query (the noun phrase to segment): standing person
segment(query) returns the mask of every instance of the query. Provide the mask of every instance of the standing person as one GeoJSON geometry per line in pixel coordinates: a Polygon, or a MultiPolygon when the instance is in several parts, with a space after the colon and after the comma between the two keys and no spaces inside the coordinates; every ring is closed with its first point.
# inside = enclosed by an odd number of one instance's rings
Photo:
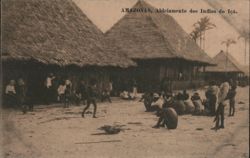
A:
{"type": "Polygon", "coordinates": [[[83,80],[81,80],[80,85],[77,90],[76,92],[78,96],[79,94],[80,101],[83,101],[83,105],[87,104],[86,103],[87,95],[85,81],[83,80]]]}
{"type": "Polygon", "coordinates": [[[230,89],[228,94],[229,104],[230,105],[229,110],[229,116],[234,116],[235,110],[235,99],[237,86],[238,84],[236,80],[230,79],[229,83],[230,85],[230,89]]]}
{"type": "Polygon", "coordinates": [[[45,94],[45,99],[44,97],[46,104],[50,104],[53,99],[52,97],[53,95],[53,86],[52,88],[53,84],[53,79],[54,81],[55,77],[53,73],[51,73],[46,77],[45,86],[46,89],[45,94]]]}
{"type": "Polygon", "coordinates": [[[8,106],[13,106],[15,105],[17,100],[16,95],[15,80],[10,80],[9,84],[7,85],[5,89],[6,103],[8,106]]]}
{"type": "Polygon", "coordinates": [[[226,101],[228,95],[229,89],[229,83],[225,81],[226,82],[223,82],[220,86],[220,90],[218,96],[218,107],[216,111],[216,116],[214,120],[215,123],[216,121],[215,127],[212,129],[218,130],[216,129],[223,128],[224,128],[224,108],[226,105],[225,101],[226,101]],[[219,122],[221,122],[220,126],[219,123],[219,122]]]}
{"type": "Polygon", "coordinates": [[[21,108],[23,113],[25,114],[28,111],[26,110],[31,110],[32,112],[33,108],[33,103],[31,102],[31,98],[28,98],[27,94],[28,90],[27,86],[23,79],[21,77],[19,80],[18,78],[17,93],[18,103],[21,108]]]}
{"type": "Polygon", "coordinates": [[[65,82],[62,81],[62,82],[59,86],[57,90],[58,96],[58,101],[60,102],[64,101],[66,88],[65,82]]]}
{"type": "Polygon", "coordinates": [[[108,89],[110,96],[113,96],[113,82],[111,80],[108,85],[108,89]]]}
{"type": "Polygon", "coordinates": [[[71,100],[71,89],[70,85],[66,85],[66,87],[64,97],[64,108],[69,108],[69,107],[71,100]]]}
{"type": "Polygon", "coordinates": [[[27,87],[26,87],[25,83],[21,77],[19,80],[18,78],[17,87],[17,95],[19,107],[21,107],[21,108],[24,114],[25,113],[26,113],[27,110],[25,104],[25,100],[27,91],[27,87]]]}
{"type": "Polygon", "coordinates": [[[92,103],[94,107],[93,118],[96,118],[96,114],[97,106],[96,102],[97,92],[96,87],[97,89],[96,85],[97,86],[95,81],[93,79],[90,84],[92,85],[88,86],[87,91],[87,105],[84,109],[82,113],[82,117],[84,117],[85,111],[89,108],[92,103]]]}
{"type": "Polygon", "coordinates": [[[231,86],[230,90],[229,90],[227,98],[229,99],[229,106],[230,104],[229,111],[229,116],[234,116],[235,110],[235,102],[236,90],[236,86],[232,85],[234,86],[231,86]]]}
{"type": "Polygon", "coordinates": [[[137,96],[137,83],[135,79],[133,79],[132,88],[132,94],[133,94],[132,98],[135,99],[137,96]]]}
{"type": "Polygon", "coordinates": [[[210,113],[211,116],[215,116],[216,106],[217,98],[218,88],[215,83],[215,81],[211,81],[209,84],[208,90],[206,91],[206,95],[208,106],[210,113]]]}

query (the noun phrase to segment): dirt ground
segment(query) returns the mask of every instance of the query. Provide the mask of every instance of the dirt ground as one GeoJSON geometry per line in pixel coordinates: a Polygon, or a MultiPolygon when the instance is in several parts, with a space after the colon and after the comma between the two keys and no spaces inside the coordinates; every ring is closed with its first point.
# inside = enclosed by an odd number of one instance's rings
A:
{"type": "MultiPolygon", "coordinates": [[[[228,105],[225,111],[225,129],[215,131],[210,128],[214,126],[213,117],[185,115],[179,117],[178,126],[176,130],[169,130],[164,128],[156,129],[151,127],[156,124],[157,118],[153,113],[146,113],[142,102],[134,101],[126,101],[114,99],[112,103],[98,103],[97,118],[92,118],[92,113],[86,114],[85,118],[80,117],[83,106],[72,106],[68,109],[61,108],[61,105],[41,106],[35,107],[34,112],[30,112],[24,115],[19,111],[5,110],[1,112],[2,118],[1,127],[2,135],[0,138],[2,145],[0,150],[1,154],[0,157],[13,158],[78,158],[82,157],[91,158],[186,158],[249,158],[249,87],[238,88],[236,107],[236,115],[233,117],[228,117],[228,105]],[[103,134],[103,131],[96,129],[104,125],[121,125],[124,130],[115,135],[109,135],[103,134]]],[[[92,106],[89,111],[93,111],[92,106]]]]}

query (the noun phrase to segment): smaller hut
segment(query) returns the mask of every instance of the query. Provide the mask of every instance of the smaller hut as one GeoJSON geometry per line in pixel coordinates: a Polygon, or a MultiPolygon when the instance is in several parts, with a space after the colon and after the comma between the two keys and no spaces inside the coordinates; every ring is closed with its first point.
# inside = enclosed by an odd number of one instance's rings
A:
{"type": "Polygon", "coordinates": [[[228,78],[239,80],[244,76],[244,73],[243,66],[242,66],[237,62],[235,58],[228,53],[225,52],[221,50],[217,55],[213,58],[215,63],[217,64],[217,66],[213,66],[207,67],[206,72],[206,78],[208,81],[211,80],[221,81],[225,79],[230,79],[228,78]]]}

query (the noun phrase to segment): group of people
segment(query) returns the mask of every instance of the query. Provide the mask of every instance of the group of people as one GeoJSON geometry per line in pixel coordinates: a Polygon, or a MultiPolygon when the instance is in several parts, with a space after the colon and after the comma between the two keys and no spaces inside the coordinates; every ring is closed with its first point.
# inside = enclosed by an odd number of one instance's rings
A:
{"type": "MultiPolygon", "coordinates": [[[[144,100],[144,104],[147,112],[152,111],[157,111],[158,116],[160,117],[155,127],[159,127],[163,122],[174,123],[169,120],[169,116],[171,116],[171,120],[175,123],[170,127],[177,127],[177,114],[180,115],[187,113],[191,113],[197,115],[206,115],[215,116],[214,120],[216,123],[214,129],[224,128],[224,108],[228,99],[229,101],[229,116],[234,116],[235,112],[235,99],[237,86],[237,82],[232,80],[223,82],[219,88],[214,81],[211,81],[205,93],[206,99],[202,100],[198,92],[196,92],[190,97],[186,90],[175,95],[170,91],[162,92],[157,94],[150,91],[145,93],[140,100],[140,101],[144,100]],[[164,119],[168,118],[168,121],[164,119]],[[189,98],[191,100],[190,104],[189,98]]],[[[56,88],[57,94],[57,101],[64,103],[64,107],[67,109],[74,99],[79,105],[82,101],[86,106],[81,113],[84,118],[86,110],[90,107],[91,103],[94,107],[93,118],[96,118],[97,102],[98,97],[102,101],[107,100],[111,103],[110,95],[112,90],[112,83],[105,89],[100,92],[98,89],[96,80],[91,80],[87,85],[83,79],[74,91],[72,87],[72,82],[68,79],[63,79],[56,88]]],[[[18,105],[22,110],[24,114],[29,110],[33,110],[33,103],[28,92],[26,83],[21,77],[16,81],[11,79],[5,89],[5,96],[4,100],[6,105],[14,106],[18,105]]],[[[46,78],[45,83],[45,101],[49,103],[54,100],[51,98],[54,96],[55,86],[53,85],[56,78],[51,72],[46,78]]],[[[137,94],[137,85],[135,81],[132,90],[133,97],[135,98],[137,94]]]]}
{"type": "Polygon", "coordinates": [[[206,99],[202,99],[198,91],[195,91],[191,97],[190,97],[186,90],[180,92],[175,95],[171,92],[164,92],[158,93],[148,92],[143,95],[140,101],[144,100],[144,105],[146,109],[146,112],[157,111],[157,115],[160,117],[157,123],[153,128],[159,128],[165,120],[165,122],[174,123],[170,121],[167,121],[169,116],[173,116],[175,124],[177,116],[173,113],[173,109],[178,115],[186,114],[201,115],[211,116],[215,116],[215,121],[216,123],[214,129],[224,128],[224,108],[228,102],[225,101],[229,100],[229,116],[234,116],[235,112],[235,99],[236,93],[237,83],[231,79],[229,81],[225,81],[218,87],[214,81],[209,82],[209,86],[205,92],[206,99]],[[189,97],[191,101],[189,101],[189,97]]]}
{"type": "MultiPolygon", "coordinates": [[[[64,107],[64,108],[68,108],[70,104],[75,103],[78,105],[82,104],[87,106],[83,109],[82,116],[83,118],[85,115],[86,110],[90,107],[91,103],[94,107],[93,118],[96,118],[97,103],[97,99],[100,99],[103,103],[103,101],[107,100],[111,103],[112,102],[110,96],[111,93],[113,88],[112,86],[112,82],[110,82],[108,86],[102,90],[100,91],[97,87],[97,81],[93,79],[87,84],[86,83],[82,78],[76,88],[73,88],[72,83],[68,78],[65,79],[60,81],[60,83],[57,88],[57,101],[63,103],[64,107]]],[[[45,85],[46,91],[47,92],[46,99],[47,101],[51,101],[50,97],[55,96],[52,94],[54,90],[55,92],[55,88],[53,88],[53,80],[57,78],[55,77],[51,72],[46,79],[45,85]]]]}
{"type": "Polygon", "coordinates": [[[21,109],[25,114],[27,111],[28,110],[33,110],[33,106],[32,99],[31,99],[29,94],[28,93],[27,85],[26,84],[22,78],[19,78],[17,81],[17,82],[14,80],[10,80],[5,89],[4,102],[5,100],[4,104],[11,107],[15,107],[21,109]]]}

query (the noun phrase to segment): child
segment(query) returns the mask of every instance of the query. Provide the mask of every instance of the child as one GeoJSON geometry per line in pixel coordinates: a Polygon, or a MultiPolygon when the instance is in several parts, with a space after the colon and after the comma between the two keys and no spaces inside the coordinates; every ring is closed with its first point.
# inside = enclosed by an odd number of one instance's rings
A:
{"type": "Polygon", "coordinates": [[[64,108],[68,108],[70,103],[71,91],[70,85],[66,85],[65,93],[64,104],[64,108]]]}

